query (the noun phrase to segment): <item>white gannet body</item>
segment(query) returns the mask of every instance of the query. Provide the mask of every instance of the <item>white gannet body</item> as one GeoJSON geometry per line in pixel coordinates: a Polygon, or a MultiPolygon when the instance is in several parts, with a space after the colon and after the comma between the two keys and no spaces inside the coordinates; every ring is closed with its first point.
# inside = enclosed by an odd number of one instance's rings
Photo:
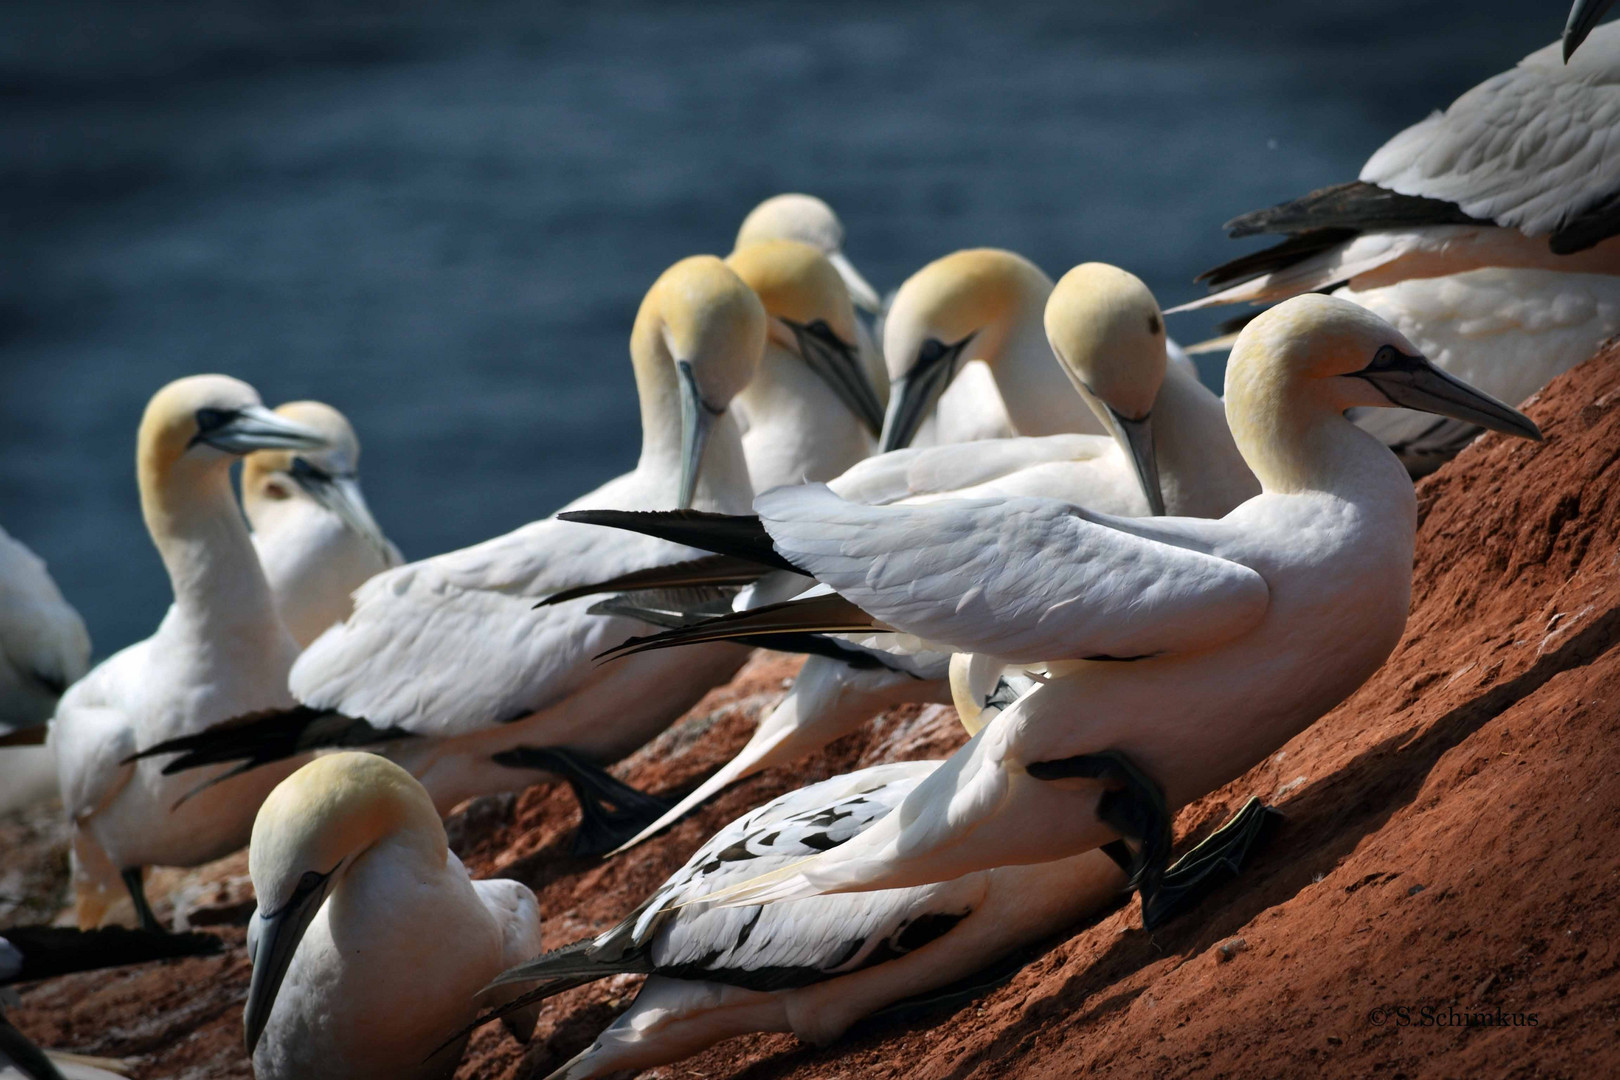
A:
{"type": "MultiPolygon", "coordinates": [[[[845,235],[843,224],[828,204],[814,196],[792,193],[768,198],[753,209],[744,220],[735,239],[734,247],[739,249],[749,244],[773,240],[793,240],[808,244],[826,256],[845,283],[855,307],[872,314],[882,313],[882,298],[842,251],[845,235]]],[[[882,404],[886,404],[889,396],[888,375],[880,347],[865,323],[857,318],[855,342],[869,381],[882,404]]]]}
{"type": "Polygon", "coordinates": [[[141,869],[149,865],[194,866],[242,847],[261,799],[296,763],[222,783],[178,807],[174,806],[200,779],[165,777],[156,761],[125,763],[142,745],[194,733],[229,718],[292,705],[285,681],[298,649],[281,622],[230,487],[229,467],[236,456],[258,449],[320,447],[320,435],[264,409],[252,387],[225,376],[204,375],[178,380],[159,391],[147,406],[138,435],[137,467],[143,517],[171,580],[174,602],[152,636],[115,654],[70,688],[56,710],[50,733],[64,805],[74,822],[78,911],[81,925],[97,925],[115,900],[122,874],[143,924],[154,924],[139,892],[141,869]]]}
{"type": "Polygon", "coordinates": [[[502,976],[502,984],[560,977],[559,989],[626,970],[650,974],[633,1004],[586,1049],[553,1074],[553,1080],[577,1080],[675,1062],[726,1038],[762,1031],[792,1032],[811,1043],[829,1043],[857,1020],[902,999],[927,993],[973,974],[1016,949],[1059,931],[1117,894],[1125,877],[1107,858],[1096,852],[1041,866],[989,870],[937,885],[849,896],[818,897],[800,903],[740,909],[689,903],[721,887],[781,868],[858,835],[887,813],[940,763],[924,761],[881,765],[812,785],[759,807],[721,830],[622,923],[598,937],[559,950],[502,976]]]}
{"type": "MultiPolygon", "coordinates": [[[[592,658],[648,627],[637,619],[593,614],[591,598],[541,607],[537,602],[588,580],[691,558],[691,548],[634,535],[607,543],[601,531],[552,516],[478,545],[396,568],[372,578],[355,593],[354,612],[306,648],[289,675],[304,727],[265,752],[259,729],[225,729],[160,749],[187,752],[170,767],[229,760],[262,761],[308,745],[378,745],[424,784],[442,814],[473,796],[516,790],[562,775],[579,782],[575,769],[616,760],[644,744],[740,667],[747,650],[725,646],[628,668],[605,668],[592,658]]],[[[636,319],[630,347],[641,405],[643,448],[637,467],[571,505],[641,510],[675,507],[727,512],[745,509],[753,496],[739,434],[727,405],[755,373],[764,344],[767,318],[755,293],[717,258],[700,255],[675,264],[650,288],[636,319]]],[[[272,717],[266,730],[285,733],[289,717],[272,717]]],[[[611,803],[637,795],[620,785],[611,803]]],[[[589,782],[613,783],[597,768],[589,782]]]]}
{"type": "Polygon", "coordinates": [[[44,561],[0,528],[0,735],[48,720],[62,692],[88,670],[91,645],[84,622],[75,609],[65,601],[47,569],[44,561]]]}
{"type": "Polygon", "coordinates": [[[883,409],[856,354],[856,319],[847,288],[829,261],[812,246],[789,239],[749,243],[728,256],[727,265],[758,294],[768,316],[767,340],[758,371],[734,401],[750,476],[756,492],[791,483],[828,481],[871,453],[883,420],[883,409]]]}
{"type": "MultiPolygon", "coordinates": [[[[1501,400],[1518,401],[1592,353],[1599,342],[1620,331],[1620,174],[1609,162],[1620,134],[1620,24],[1598,28],[1578,56],[1564,64],[1557,43],[1539,50],[1394,137],[1369,158],[1358,179],[1227,223],[1231,235],[1288,234],[1283,245],[1235,260],[1204,275],[1219,292],[1175,310],[1238,302],[1269,303],[1304,292],[1331,288],[1385,317],[1420,345],[1435,346],[1434,362],[1501,400]]],[[[1460,449],[1479,429],[1406,413],[1368,420],[1415,472],[1429,471],[1460,449]]]]}
{"type": "Polygon", "coordinates": [[[253,540],[283,623],[302,649],[328,627],[346,619],[352,608],[351,593],[371,577],[404,561],[398,549],[381,533],[361,494],[358,475],[359,442],[348,420],[337,410],[320,402],[304,401],[280,405],[274,412],[320,433],[329,442],[325,450],[260,451],[245,458],[241,480],[243,508],[252,529],[253,540]]]}
{"type": "MultiPolygon", "coordinates": [[[[1219,398],[1169,361],[1162,317],[1150,290],[1132,274],[1105,264],[1087,263],[1070,270],[1052,291],[1043,317],[1055,363],[1110,435],[1021,437],[894,451],[862,461],[827,486],[842,499],[873,506],[924,505],[948,500],[1037,496],[1073,503],[1099,513],[1136,517],[1165,512],[1185,517],[1218,517],[1260,491],[1232,439],[1219,398]]],[[[812,753],[895,705],[911,701],[950,702],[946,653],[911,656],[906,663],[859,666],[831,656],[810,655],[785,699],[762,721],[744,749],[637,838],[648,837],[734,781],[812,753]]]]}
{"type": "MultiPolygon", "coordinates": [[[[267,797],[255,823],[249,858],[258,908],[249,926],[248,947],[254,969],[243,1021],[257,1080],[433,1080],[452,1076],[465,1045],[465,1037],[444,1044],[473,1019],[484,987],[504,969],[540,952],[540,915],[534,893],[517,881],[473,881],[447,844],[444,828],[426,791],[404,770],[377,755],[347,752],[320,757],[286,779],[267,797]]],[[[531,1012],[519,1032],[525,1039],[534,1024],[531,1012]]],[[[510,1000],[511,994],[482,1000],[487,1004],[510,1000]]]]}
{"type": "Polygon", "coordinates": [[[1122,834],[1105,759],[1122,755],[1151,780],[1167,844],[1169,811],[1237,776],[1342,700],[1378,668],[1402,634],[1408,610],[1416,513],[1412,484],[1389,449],[1341,415],[1349,407],[1397,404],[1440,411],[1529,437],[1539,435],[1527,418],[1440,372],[1383,320],[1348,302],[1313,294],[1288,300],[1245,327],[1227,371],[1226,408],[1236,442],[1263,489],[1220,520],[1111,518],[1050,499],[975,500],[913,508],[858,506],[817,485],[768,493],[755,504],[777,550],[887,627],[1015,664],[1045,663],[1047,678],[992,719],[890,815],[857,838],[779,878],[734,889],[734,903],[922,884],[993,866],[1046,861],[1102,845],[1122,834]]]}

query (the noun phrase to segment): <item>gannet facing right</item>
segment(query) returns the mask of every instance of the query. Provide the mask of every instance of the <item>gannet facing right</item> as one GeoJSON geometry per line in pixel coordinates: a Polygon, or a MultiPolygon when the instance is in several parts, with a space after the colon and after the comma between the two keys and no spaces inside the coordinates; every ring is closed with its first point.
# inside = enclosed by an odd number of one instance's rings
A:
{"type": "Polygon", "coordinates": [[[244,460],[241,482],[243,508],[253,532],[253,539],[283,623],[302,649],[328,627],[345,619],[352,609],[351,593],[371,577],[404,561],[397,547],[384,536],[361,495],[358,473],[360,445],[349,421],[337,409],[317,401],[296,401],[278,406],[275,413],[320,433],[329,445],[321,450],[255,452],[244,460]]]}
{"type": "Polygon", "coordinates": [[[175,600],[153,635],[102,662],[62,696],[49,732],[64,806],[73,819],[76,896],[80,926],[98,926],[124,884],[144,927],[158,928],[140,887],[144,866],[195,866],[227,854],[244,844],[260,800],[296,762],[218,785],[178,807],[174,806],[201,778],[165,777],[156,762],[126,762],[142,746],[202,730],[227,718],[293,705],[285,680],[298,650],[275,611],[269,589],[231,490],[229,468],[236,457],[260,449],[313,449],[324,445],[320,434],[264,409],[251,386],[223,375],[201,375],[174,381],[157,392],[146,407],[137,438],[137,469],[143,517],[170,578],[175,600]]]}
{"type": "Polygon", "coordinates": [[[763,1031],[793,1032],[805,1041],[825,1045],[840,1036],[853,1022],[906,998],[919,997],[973,975],[1020,948],[1058,932],[1115,897],[1125,877],[1097,851],[1042,866],[1010,867],[975,873],[944,884],[743,909],[690,903],[725,884],[788,865],[860,834],[895,806],[940,763],[926,761],[881,765],[805,787],[756,809],[722,829],[625,920],[599,936],[564,947],[507,972],[496,985],[541,981],[539,988],[515,1001],[528,1002],[598,979],[625,972],[649,975],[631,1007],[549,1080],[574,1080],[671,1063],[728,1038],[763,1031]]]}
{"type": "MultiPolygon", "coordinates": [[[[540,914],[533,892],[514,880],[473,881],[448,847],[444,827],[426,790],[402,768],[375,754],[344,752],[321,757],[291,775],[268,795],[254,824],[248,860],[259,907],[249,924],[248,949],[254,967],[244,1013],[246,1041],[257,1080],[435,1080],[453,1075],[466,1041],[444,1041],[472,1020],[481,989],[503,969],[540,951],[540,914]]],[[[514,1030],[526,1040],[535,1020],[531,1011],[514,1030]]]]}
{"type": "Polygon", "coordinates": [[[911,508],[854,506],[817,485],[769,493],[755,502],[776,549],[885,626],[1011,663],[1046,663],[1047,679],[999,713],[893,812],[860,836],[779,876],[731,890],[736,903],[925,884],[993,866],[1045,861],[1126,839],[1138,845],[1133,867],[1142,884],[1145,922],[1174,901],[1177,884],[1165,877],[1171,810],[1238,776],[1349,695],[1382,664],[1403,633],[1409,605],[1416,504],[1410,480],[1391,451],[1342,415],[1349,407],[1401,405],[1458,417],[1522,437],[1540,438],[1529,419],[1434,368],[1390,325],[1349,301],[1313,294],[1292,299],[1257,317],[1240,335],[1227,374],[1225,403],[1233,434],[1263,491],[1219,520],[1113,518],[1050,499],[975,500],[911,508]]]}
{"type": "Polygon", "coordinates": [[[767,341],[758,371],[733,402],[744,430],[743,446],[753,487],[759,492],[785,484],[830,480],[870,454],[883,421],[883,409],[856,354],[856,319],[847,288],[829,261],[810,245],[790,240],[773,240],[741,245],[725,262],[759,297],[768,315],[767,341]]]}
{"type": "MultiPolygon", "coordinates": [[[[844,282],[855,307],[870,314],[880,314],[884,308],[882,298],[842,251],[846,232],[842,222],[827,203],[812,195],[789,193],[768,198],[755,207],[745,218],[734,241],[734,251],[754,243],[778,240],[793,240],[810,245],[827,258],[844,282]]],[[[856,318],[855,323],[855,342],[869,382],[882,405],[889,399],[888,377],[881,349],[863,320],[856,318]]]]}
{"type": "MultiPolygon", "coordinates": [[[[145,754],[186,753],[165,766],[172,771],[227,760],[249,767],[318,746],[378,745],[424,784],[442,814],[473,796],[516,790],[561,776],[574,784],[586,816],[579,839],[587,850],[609,849],[665,807],[613,779],[599,767],[638,748],[733,674],[748,652],[730,644],[625,670],[600,668],[591,658],[648,626],[632,618],[595,616],[590,598],[537,608],[537,602],[588,580],[691,558],[692,549],[643,537],[605,543],[602,532],[552,516],[478,545],[395,568],[371,579],[355,595],[353,614],[312,643],[291,671],[290,688],[303,707],[290,713],[157,746],[143,745],[145,754]]],[[[670,266],[647,291],[629,342],[641,408],[642,452],[636,468],[571,504],[640,509],[677,507],[736,513],[753,499],[740,436],[727,406],[757,371],[766,336],[766,315],[756,294],[717,257],[696,255],[670,266]]]]}
{"type": "MultiPolygon", "coordinates": [[[[1597,344],[1620,330],[1620,172],[1611,164],[1620,120],[1620,24],[1597,28],[1580,54],[1565,63],[1556,43],[1538,50],[1390,139],[1367,160],[1358,180],[1325,188],[1278,206],[1240,216],[1225,226],[1233,237],[1278,233],[1287,239],[1271,248],[1239,258],[1200,275],[1216,292],[1177,311],[1235,302],[1267,303],[1307,291],[1327,289],[1362,304],[1397,326],[1438,365],[1503,401],[1519,401],[1595,351],[1597,344]]],[[[1407,411],[1366,415],[1360,420],[1393,447],[1416,475],[1433,470],[1477,436],[1479,427],[1407,411]]],[[[1573,28],[1588,5],[1577,4],[1570,21],[1573,28]]]]}

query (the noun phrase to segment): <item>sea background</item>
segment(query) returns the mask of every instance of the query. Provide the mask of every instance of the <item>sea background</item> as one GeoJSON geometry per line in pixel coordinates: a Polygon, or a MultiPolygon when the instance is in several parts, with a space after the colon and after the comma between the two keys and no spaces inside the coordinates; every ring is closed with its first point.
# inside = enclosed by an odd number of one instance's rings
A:
{"type": "MultiPolygon", "coordinates": [[[[87,618],[100,657],[151,632],[169,599],[167,580],[141,523],[132,462],[135,427],[149,394],[175,376],[218,370],[253,382],[269,403],[318,397],[346,411],[364,442],[364,490],[383,528],[414,559],[475,542],[534,519],[634,464],[640,435],[625,341],[641,294],[664,267],[689,253],[726,253],[743,214],[766,195],[797,189],[825,197],[846,221],[848,255],[883,292],[929,260],[966,245],[1011,247],[1057,276],[1080,260],[1110,260],[1142,276],[1167,306],[1199,296],[1194,274],[1255,246],[1226,240],[1219,225],[1231,217],[1348,178],[1388,136],[1557,36],[1566,8],[1527,0],[1325,0],[1321,2],[865,3],[246,3],[241,0],[10,0],[0,14],[0,522],[47,560],[60,587],[87,618]]],[[[1169,329],[1183,343],[1204,338],[1221,315],[1173,316],[1169,329]]],[[[1201,372],[1218,389],[1218,359],[1201,372]]]]}

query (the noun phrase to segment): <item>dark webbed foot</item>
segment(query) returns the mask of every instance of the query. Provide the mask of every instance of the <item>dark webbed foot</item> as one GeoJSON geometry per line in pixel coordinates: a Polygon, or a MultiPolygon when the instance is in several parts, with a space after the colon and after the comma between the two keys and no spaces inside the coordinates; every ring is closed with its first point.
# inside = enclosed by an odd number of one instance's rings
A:
{"type": "Polygon", "coordinates": [[[1129,885],[1141,894],[1144,929],[1151,930],[1194,906],[1204,896],[1240,871],[1254,849],[1264,840],[1281,816],[1252,797],[1229,821],[1173,864],[1168,861],[1172,846],[1172,817],[1161,787],[1126,755],[1115,750],[1032,764],[1026,770],[1038,780],[1080,777],[1100,780],[1110,785],[1098,801],[1097,817],[1135,845],[1135,851],[1123,841],[1113,841],[1102,848],[1130,877],[1129,885]]]}
{"type": "Polygon", "coordinates": [[[160,934],[169,932],[157,919],[149,904],[145,894],[141,868],[137,867],[123,870],[120,875],[132,899],[134,907],[141,929],[160,934]]]}
{"type": "Polygon", "coordinates": [[[642,792],[619,780],[600,767],[566,750],[522,747],[496,754],[495,762],[509,767],[538,770],[553,773],[568,782],[581,808],[582,819],[574,840],[572,854],[584,857],[604,855],[629,840],[669,810],[674,803],[642,792]]]}

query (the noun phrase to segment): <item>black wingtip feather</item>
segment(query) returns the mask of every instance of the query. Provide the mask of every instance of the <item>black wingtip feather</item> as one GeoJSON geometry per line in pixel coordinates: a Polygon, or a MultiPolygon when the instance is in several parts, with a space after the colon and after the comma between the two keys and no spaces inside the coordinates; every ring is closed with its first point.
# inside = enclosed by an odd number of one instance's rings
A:
{"type": "Polygon", "coordinates": [[[565,512],[557,515],[559,519],[571,522],[617,528],[724,555],[750,560],[768,568],[805,573],[778,553],[758,517],[751,515],[730,515],[688,510],[652,511],[586,510],[565,512]]]}

